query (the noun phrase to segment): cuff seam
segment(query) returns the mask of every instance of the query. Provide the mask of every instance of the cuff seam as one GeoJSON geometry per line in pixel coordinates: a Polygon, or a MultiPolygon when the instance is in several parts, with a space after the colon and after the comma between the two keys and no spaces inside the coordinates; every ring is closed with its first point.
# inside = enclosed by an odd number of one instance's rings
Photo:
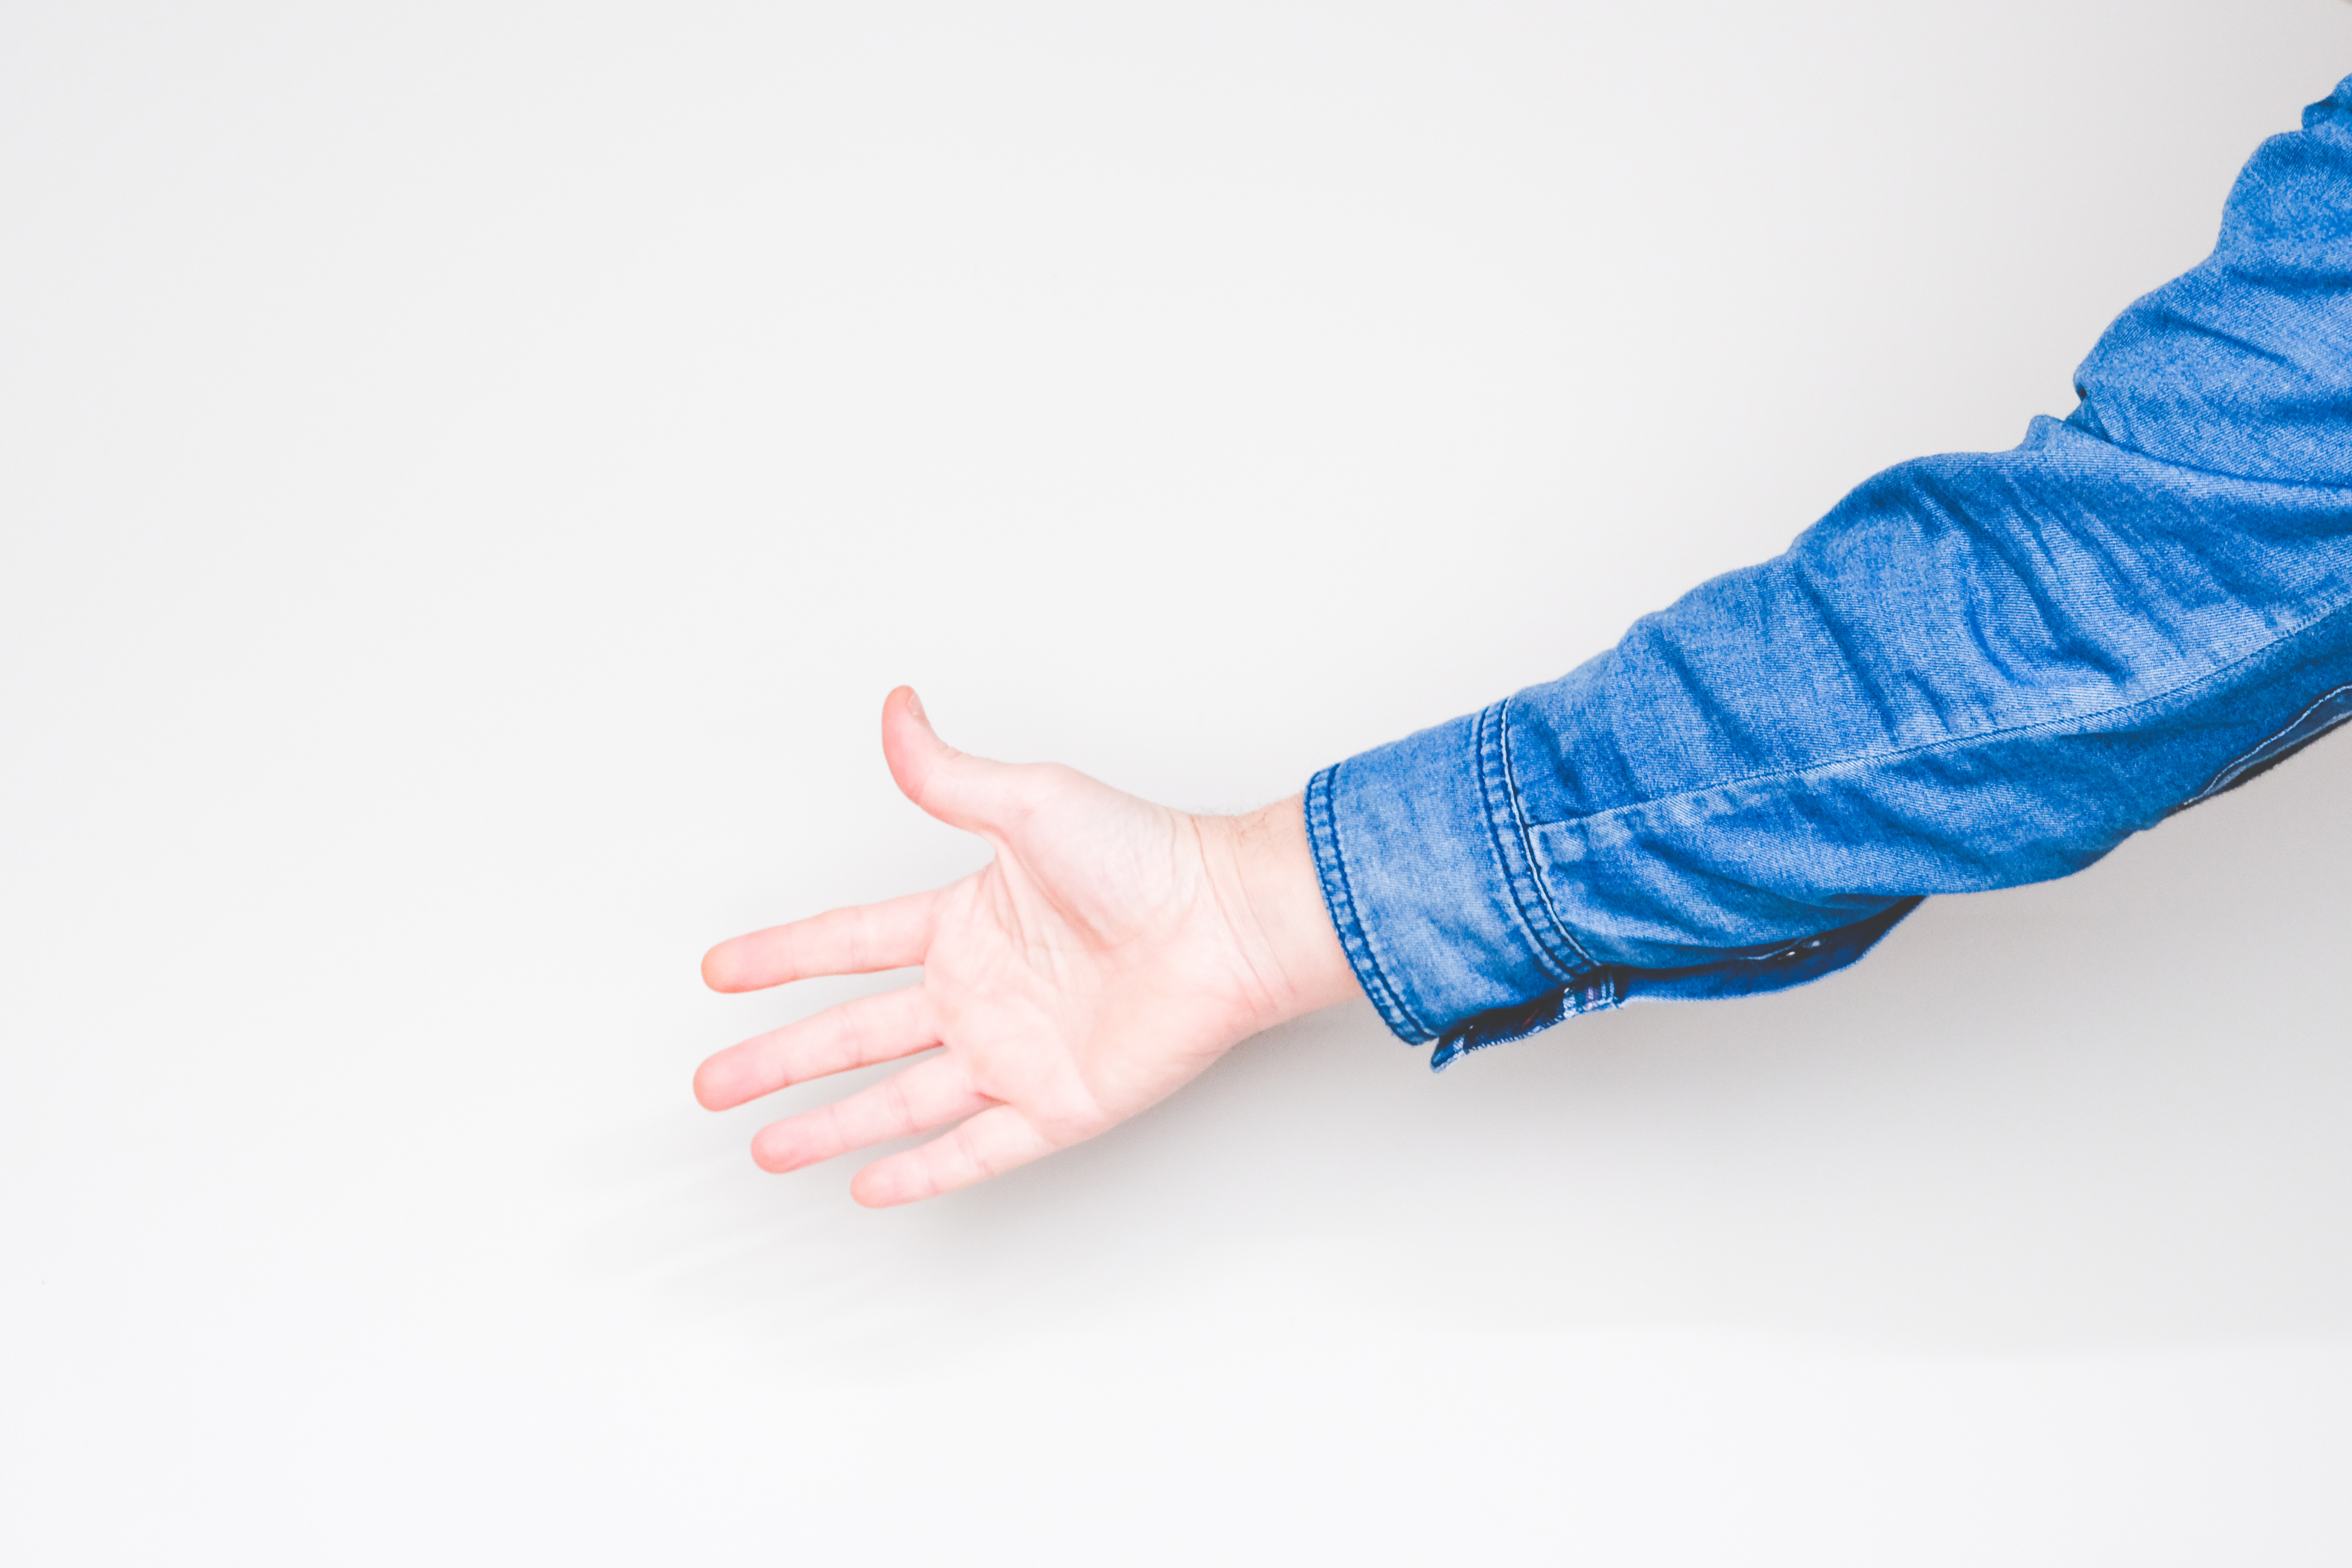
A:
{"type": "Polygon", "coordinates": [[[1573,988],[1600,967],[1574,938],[1558,915],[1549,888],[1536,870],[1533,851],[1510,762],[1507,697],[1479,713],[1475,732],[1482,793],[1491,848],[1523,935],[1540,967],[1564,988],[1573,988]]]}
{"type": "Polygon", "coordinates": [[[1339,763],[1317,772],[1305,792],[1306,824],[1328,910],[1357,978],[1391,1030],[1409,1044],[1421,1045],[1437,1038],[1438,1031],[1429,1029],[1403,1003],[1401,990],[1381,966],[1356,909],[1331,800],[1339,763]]]}

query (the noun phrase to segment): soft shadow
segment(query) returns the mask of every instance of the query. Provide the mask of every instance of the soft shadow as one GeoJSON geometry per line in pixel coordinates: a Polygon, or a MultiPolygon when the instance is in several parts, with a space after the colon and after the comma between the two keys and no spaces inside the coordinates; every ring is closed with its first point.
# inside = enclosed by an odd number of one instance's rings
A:
{"type": "Polygon", "coordinates": [[[2331,962],[2347,927],[2339,891],[2352,881],[2352,745],[2330,741],[2249,789],[2189,813],[2069,882],[1930,904],[1858,968],[1804,990],[1742,1002],[1626,1009],[1477,1055],[1434,1078],[1362,1008],[1337,1009],[1254,1040],[1185,1093],[1107,1137],[948,1200],[874,1215],[848,1201],[849,1166],[765,1177],[741,1154],[758,1107],[732,1129],[687,1110],[599,1135],[582,1177],[604,1184],[599,1220],[575,1249],[581,1270],[663,1315],[796,1343],[845,1371],[958,1356],[1203,1292],[1253,1291],[1269,1314],[1375,1313],[1416,1334],[1478,1326],[1707,1325],[1968,1352],[2352,1338],[2352,1065],[2331,962]]]}

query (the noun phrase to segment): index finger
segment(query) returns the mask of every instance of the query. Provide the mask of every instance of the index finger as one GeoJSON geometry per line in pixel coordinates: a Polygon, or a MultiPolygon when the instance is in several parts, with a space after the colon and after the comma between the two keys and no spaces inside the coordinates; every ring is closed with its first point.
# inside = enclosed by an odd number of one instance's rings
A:
{"type": "Polygon", "coordinates": [[[753,990],[812,977],[868,973],[921,964],[928,946],[938,894],[936,890],[869,904],[845,908],[734,938],[716,946],[702,959],[704,983],[723,993],[753,990]]]}

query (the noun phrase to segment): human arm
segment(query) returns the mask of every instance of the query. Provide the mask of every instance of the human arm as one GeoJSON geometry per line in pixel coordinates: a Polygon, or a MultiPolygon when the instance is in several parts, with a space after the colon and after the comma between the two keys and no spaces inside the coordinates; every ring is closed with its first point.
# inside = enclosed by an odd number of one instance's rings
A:
{"type": "MultiPolygon", "coordinates": [[[[1778,559],[1707,582],[1569,676],[1324,770],[1297,801],[1229,825],[1161,810],[1058,769],[988,770],[944,751],[912,713],[886,706],[885,742],[899,785],[929,810],[991,840],[999,862],[953,888],[737,939],[705,962],[722,990],[921,963],[921,986],[839,1009],[714,1057],[697,1080],[704,1103],[721,1106],[844,1068],[945,1047],[875,1089],[763,1131],[754,1152],[777,1170],[969,1116],[951,1134],[861,1172],[859,1198],[890,1203],[949,1189],[1087,1136],[1169,1092],[1246,1034],[1361,987],[1401,1038],[1438,1043],[1432,1063],[1624,998],[1735,995],[1807,980],[1853,960],[1925,895],[2063,876],[2180,807],[2242,781],[2352,712],[2352,82],[2260,152],[2233,191],[2214,258],[2128,309],[2083,367],[2084,403],[2065,423],[2040,419],[2015,451],[1925,458],[1870,479],[1778,559]]],[[[1542,614],[1541,574],[1526,572],[1518,612],[1542,614]]]]}
{"type": "Polygon", "coordinates": [[[1568,676],[1325,770],[1307,796],[1334,912],[1365,988],[1401,1038],[1439,1041],[1433,1061],[1626,998],[1734,995],[1799,982],[1853,960],[1924,895],[2037,881],[2077,871],[2175,810],[2242,781],[2352,710],[2352,80],[2255,154],[2232,190],[2213,257],[2125,311],[2077,374],[2084,402],[2066,423],[2040,419],[2014,451],[1927,457],[1869,479],[1779,558],[1706,583],[1568,676]]]}

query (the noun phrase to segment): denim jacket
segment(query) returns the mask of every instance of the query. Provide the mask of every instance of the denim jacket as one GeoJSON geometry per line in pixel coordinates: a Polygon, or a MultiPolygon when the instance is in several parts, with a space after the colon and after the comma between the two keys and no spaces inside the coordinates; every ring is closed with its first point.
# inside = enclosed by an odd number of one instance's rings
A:
{"type": "Polygon", "coordinates": [[[2080,404],[2063,423],[2038,416],[2014,450],[1920,458],[1871,477],[1776,559],[1706,582],[1566,676],[1322,770],[1306,791],[1307,819],[1328,909],[1362,985],[1392,1030],[1411,1043],[1438,1041],[1432,1064],[1626,999],[1727,997],[1801,984],[1853,962],[1927,894],[2007,886],[2073,873],[2168,815],[2242,783],[2352,715],[2352,78],[2286,134],[2265,142],[2235,182],[2212,256],[2135,304],[2103,335],[2075,377],[2080,404]]]}

